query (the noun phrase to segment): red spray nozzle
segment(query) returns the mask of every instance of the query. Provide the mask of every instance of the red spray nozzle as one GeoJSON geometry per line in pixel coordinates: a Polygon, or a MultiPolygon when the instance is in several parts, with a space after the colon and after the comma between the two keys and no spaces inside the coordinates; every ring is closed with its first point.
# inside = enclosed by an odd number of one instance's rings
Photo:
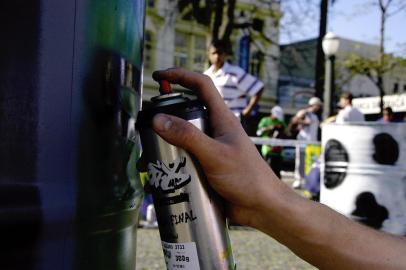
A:
{"type": "Polygon", "coordinates": [[[170,85],[169,81],[165,80],[162,80],[158,83],[160,84],[159,91],[161,95],[168,94],[172,93],[171,85],[170,85]]]}

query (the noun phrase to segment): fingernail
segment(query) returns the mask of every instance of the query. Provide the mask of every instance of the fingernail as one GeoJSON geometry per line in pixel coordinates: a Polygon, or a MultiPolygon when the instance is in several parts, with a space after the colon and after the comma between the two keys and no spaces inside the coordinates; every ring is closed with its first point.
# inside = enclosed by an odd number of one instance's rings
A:
{"type": "Polygon", "coordinates": [[[171,120],[168,116],[160,114],[159,114],[155,116],[153,120],[153,124],[156,129],[160,131],[166,131],[170,129],[172,125],[172,121],[171,120]]]}

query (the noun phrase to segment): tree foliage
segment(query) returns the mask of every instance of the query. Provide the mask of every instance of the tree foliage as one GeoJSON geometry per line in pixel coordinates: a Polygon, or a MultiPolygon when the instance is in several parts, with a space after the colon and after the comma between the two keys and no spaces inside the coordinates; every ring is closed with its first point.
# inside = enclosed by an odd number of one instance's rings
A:
{"type": "Polygon", "coordinates": [[[348,58],[344,64],[352,74],[358,74],[365,75],[378,87],[380,94],[380,103],[381,113],[383,110],[383,97],[385,93],[383,78],[386,73],[391,70],[397,65],[404,64],[404,61],[391,55],[385,53],[385,28],[388,19],[400,12],[406,10],[406,0],[371,0],[371,4],[377,7],[380,13],[380,22],[379,37],[380,41],[379,48],[379,56],[375,59],[371,59],[359,56],[353,55],[348,58]]]}
{"type": "MultiPolygon", "coordinates": [[[[249,31],[256,28],[255,22],[253,21],[237,22],[235,17],[237,0],[206,0],[202,1],[198,0],[178,0],[178,7],[181,13],[189,9],[192,18],[198,23],[209,27],[211,31],[211,40],[222,40],[227,44],[231,45],[231,38],[232,34],[235,29],[246,29],[249,31]]],[[[277,26],[282,15],[279,11],[274,10],[272,7],[273,4],[278,4],[281,2],[277,0],[258,0],[259,3],[265,6],[269,6],[270,15],[273,19],[277,26]]],[[[273,42],[269,37],[268,42],[273,42]]],[[[255,10],[250,11],[255,13],[255,10]]],[[[262,36],[266,39],[268,37],[262,36]]]]}
{"type": "Polygon", "coordinates": [[[406,67],[406,60],[401,58],[396,57],[390,54],[385,54],[382,59],[380,58],[369,58],[363,57],[359,55],[352,54],[343,62],[343,66],[348,70],[349,70],[351,74],[356,75],[358,74],[367,76],[373,83],[378,84],[378,75],[388,73],[396,67],[401,66],[406,67]]]}

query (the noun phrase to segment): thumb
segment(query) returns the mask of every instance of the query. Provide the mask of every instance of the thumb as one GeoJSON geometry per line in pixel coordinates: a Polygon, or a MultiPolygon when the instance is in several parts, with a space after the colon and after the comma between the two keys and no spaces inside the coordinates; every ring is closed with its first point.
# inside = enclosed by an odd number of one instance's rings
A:
{"type": "Polygon", "coordinates": [[[216,150],[220,149],[220,143],[219,143],[205,134],[192,124],[180,118],[174,116],[163,114],[157,114],[153,120],[153,128],[164,140],[191,153],[203,164],[208,161],[210,161],[217,152],[216,150]]]}

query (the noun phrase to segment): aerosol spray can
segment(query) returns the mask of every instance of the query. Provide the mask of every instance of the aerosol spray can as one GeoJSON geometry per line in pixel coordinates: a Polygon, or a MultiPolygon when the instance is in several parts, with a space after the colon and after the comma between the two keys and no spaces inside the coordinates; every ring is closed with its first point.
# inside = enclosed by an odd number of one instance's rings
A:
{"type": "Polygon", "coordinates": [[[183,149],[169,144],[152,130],[152,119],[158,112],[173,115],[185,119],[206,133],[208,129],[207,122],[207,112],[200,100],[191,100],[179,93],[172,93],[168,81],[160,81],[160,95],[152,98],[152,108],[140,111],[137,123],[143,148],[143,154],[148,164],[149,185],[153,196],[163,251],[167,269],[204,270],[224,270],[236,269],[230,243],[226,221],[220,197],[214,192],[208,184],[205,176],[197,159],[183,149]]]}

